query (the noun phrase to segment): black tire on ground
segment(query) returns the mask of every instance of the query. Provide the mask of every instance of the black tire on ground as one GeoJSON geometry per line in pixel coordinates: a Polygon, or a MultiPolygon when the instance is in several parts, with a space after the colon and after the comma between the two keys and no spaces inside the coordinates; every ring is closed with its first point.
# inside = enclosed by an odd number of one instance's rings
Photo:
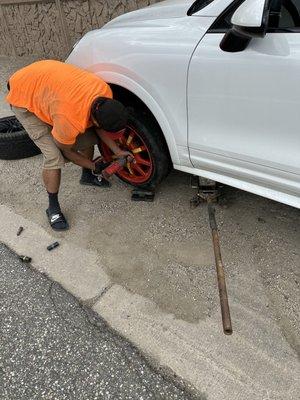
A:
{"type": "Polygon", "coordinates": [[[143,183],[133,183],[119,176],[118,177],[123,181],[132,185],[132,186],[147,189],[153,189],[168,175],[172,168],[172,165],[168,148],[162,133],[159,127],[146,112],[137,112],[136,114],[130,106],[130,116],[128,125],[133,127],[138,133],[146,145],[152,158],[153,166],[153,172],[147,181],[143,183]]]}
{"type": "Polygon", "coordinates": [[[25,158],[34,156],[40,154],[41,152],[40,150],[29,137],[27,133],[19,122],[14,116],[9,116],[11,117],[0,118],[0,159],[7,160],[13,160],[25,158]]]}

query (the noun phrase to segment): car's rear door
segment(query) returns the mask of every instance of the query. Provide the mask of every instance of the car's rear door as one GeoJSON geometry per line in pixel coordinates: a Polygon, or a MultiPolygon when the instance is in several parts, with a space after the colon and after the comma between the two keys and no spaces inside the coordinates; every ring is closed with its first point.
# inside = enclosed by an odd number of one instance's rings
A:
{"type": "MultiPolygon", "coordinates": [[[[264,39],[253,39],[245,50],[237,53],[223,52],[219,46],[224,34],[229,27],[228,21],[239,3],[230,7],[215,23],[201,41],[195,51],[190,65],[188,84],[188,117],[189,135],[188,139],[191,161],[197,168],[224,176],[223,181],[230,183],[230,179],[236,180],[235,186],[247,189],[247,183],[261,186],[265,190],[274,190],[300,197],[300,159],[299,155],[300,145],[300,0],[284,0],[278,25],[270,29],[264,39]]],[[[260,193],[267,196],[265,192],[260,193]]]]}

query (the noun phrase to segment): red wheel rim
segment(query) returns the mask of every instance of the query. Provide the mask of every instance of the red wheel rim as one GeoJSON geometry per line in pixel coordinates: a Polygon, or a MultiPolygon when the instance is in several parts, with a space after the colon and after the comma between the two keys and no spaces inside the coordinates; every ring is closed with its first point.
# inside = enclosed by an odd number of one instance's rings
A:
{"type": "MultiPolygon", "coordinates": [[[[151,177],[153,170],[153,161],[149,149],[141,137],[135,129],[129,126],[127,128],[119,132],[110,134],[112,139],[116,142],[121,149],[130,151],[134,156],[135,162],[128,163],[117,175],[122,179],[133,184],[142,184],[147,182],[151,177]]],[[[109,162],[113,161],[113,153],[103,142],[101,145],[101,152],[106,161],[109,162]]]]}

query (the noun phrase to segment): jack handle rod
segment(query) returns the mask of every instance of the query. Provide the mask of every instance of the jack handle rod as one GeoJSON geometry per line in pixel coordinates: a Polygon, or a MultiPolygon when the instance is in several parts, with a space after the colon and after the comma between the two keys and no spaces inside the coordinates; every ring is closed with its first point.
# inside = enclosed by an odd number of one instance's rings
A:
{"type": "Polygon", "coordinates": [[[226,286],[224,268],[222,260],[221,253],[219,237],[218,229],[215,216],[215,209],[209,200],[208,203],[208,209],[210,226],[212,231],[212,238],[214,250],[216,267],[218,284],[219,293],[221,310],[223,327],[224,334],[231,335],[233,331],[232,326],[229,306],[226,286]]]}

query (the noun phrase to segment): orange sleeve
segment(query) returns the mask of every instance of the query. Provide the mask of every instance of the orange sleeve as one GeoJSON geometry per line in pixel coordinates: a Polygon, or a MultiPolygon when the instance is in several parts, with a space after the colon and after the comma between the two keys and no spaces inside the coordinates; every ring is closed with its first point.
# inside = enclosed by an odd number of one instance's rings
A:
{"type": "Polygon", "coordinates": [[[69,122],[67,118],[63,115],[55,115],[53,119],[53,125],[52,134],[55,140],[62,144],[70,145],[75,143],[76,139],[80,132],[79,132],[77,128],[75,128],[73,124],[69,122]]]}

